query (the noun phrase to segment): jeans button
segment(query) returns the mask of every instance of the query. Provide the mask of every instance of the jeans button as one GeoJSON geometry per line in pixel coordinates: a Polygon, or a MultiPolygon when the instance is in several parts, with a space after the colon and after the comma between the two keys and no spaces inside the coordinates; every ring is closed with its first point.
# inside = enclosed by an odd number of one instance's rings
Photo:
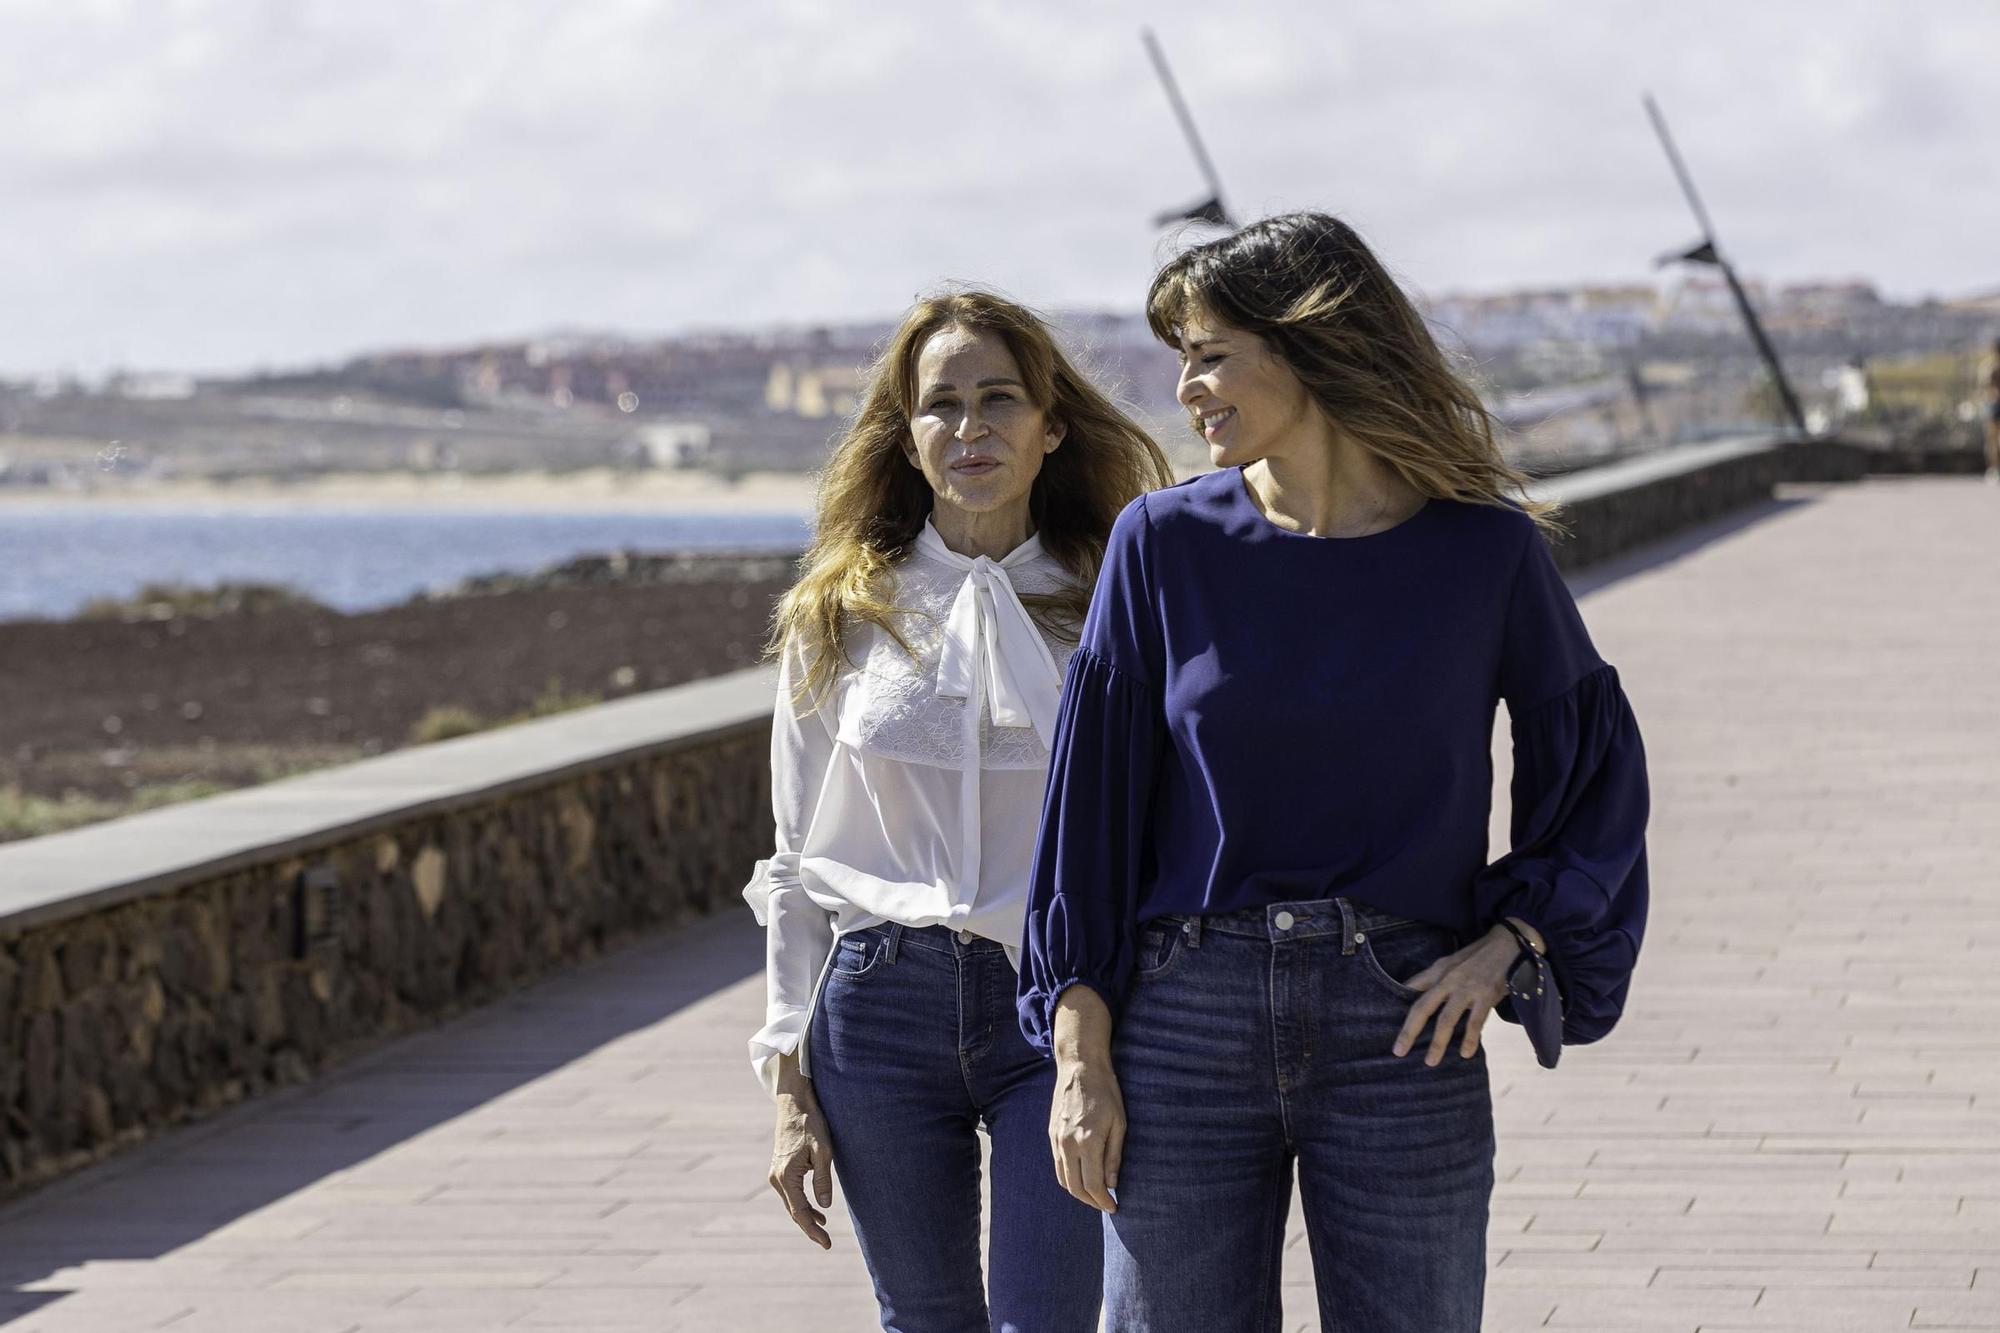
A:
{"type": "Polygon", "coordinates": [[[1296,919],[1293,914],[1288,911],[1280,911],[1274,918],[1274,924],[1279,931],[1289,931],[1296,923],[1296,919]]]}
{"type": "Polygon", "coordinates": [[[974,940],[975,936],[968,930],[960,930],[956,933],[958,942],[962,945],[970,945],[974,940]]]}

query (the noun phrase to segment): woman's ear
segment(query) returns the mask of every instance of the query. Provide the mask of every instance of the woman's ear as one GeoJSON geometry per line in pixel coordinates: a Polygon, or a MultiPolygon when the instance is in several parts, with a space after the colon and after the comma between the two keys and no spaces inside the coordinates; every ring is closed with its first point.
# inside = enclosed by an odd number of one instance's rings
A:
{"type": "Polygon", "coordinates": [[[1059,419],[1051,419],[1045,429],[1045,454],[1052,453],[1063,443],[1067,435],[1067,424],[1059,419]]]}

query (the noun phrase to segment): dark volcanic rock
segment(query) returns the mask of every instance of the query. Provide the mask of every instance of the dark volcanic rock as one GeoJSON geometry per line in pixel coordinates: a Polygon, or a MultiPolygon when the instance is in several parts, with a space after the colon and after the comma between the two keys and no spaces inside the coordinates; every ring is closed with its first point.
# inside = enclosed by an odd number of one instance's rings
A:
{"type": "Polygon", "coordinates": [[[485,591],[357,614],[285,606],[258,613],[130,622],[116,620],[0,622],[0,669],[11,705],[0,712],[0,785],[53,800],[69,790],[116,802],[151,784],[201,782],[228,788],[401,747],[430,710],[452,706],[489,721],[529,711],[550,693],[608,699],[753,665],[760,661],[773,605],[793,576],[789,557],[647,556],[616,577],[609,572],[617,557],[595,557],[532,576],[492,576],[485,591]]]}

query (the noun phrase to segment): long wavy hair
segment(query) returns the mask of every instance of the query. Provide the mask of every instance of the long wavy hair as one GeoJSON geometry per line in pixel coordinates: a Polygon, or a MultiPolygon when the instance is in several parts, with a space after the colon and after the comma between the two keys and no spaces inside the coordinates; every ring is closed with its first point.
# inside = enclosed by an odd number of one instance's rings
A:
{"type": "Polygon", "coordinates": [[[1427,496],[1522,508],[1547,532],[1562,533],[1554,503],[1526,497],[1527,476],[1506,461],[1497,443],[1494,420],[1470,385],[1454,369],[1414,305],[1351,226],[1325,213],[1306,211],[1271,217],[1177,255],[1158,271],[1147,298],[1147,317],[1154,335],[1178,349],[1181,331],[1196,315],[1214,319],[1258,336],[1288,365],[1332,423],[1427,496]]]}
{"type": "Polygon", "coordinates": [[[910,550],[936,500],[925,476],[907,458],[917,398],[917,359],[933,334],[954,327],[995,335],[1004,342],[1020,369],[1028,399],[1066,432],[1059,447],[1045,456],[1028,498],[1031,520],[1044,548],[1074,579],[1060,593],[1021,596],[1025,608],[1048,632],[1073,641],[1081,625],[1114,519],[1132,498],[1173,482],[1171,467],[1158,445],[1070,362],[1043,319],[1024,306],[988,291],[965,288],[923,298],[908,312],[873,367],[859,409],[818,478],[815,534],[799,579],[776,608],[768,649],[775,654],[795,640],[805,663],[804,678],[794,682],[797,699],[817,704],[848,658],[849,631],[863,623],[879,625],[907,652],[915,653],[896,625],[892,566],[910,550]]]}

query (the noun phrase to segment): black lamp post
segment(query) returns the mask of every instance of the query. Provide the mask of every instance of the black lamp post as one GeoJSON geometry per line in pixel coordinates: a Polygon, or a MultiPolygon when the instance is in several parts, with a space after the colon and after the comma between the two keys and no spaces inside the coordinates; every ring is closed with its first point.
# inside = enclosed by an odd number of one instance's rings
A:
{"type": "Polygon", "coordinates": [[[1188,206],[1163,212],[1155,217],[1154,226],[1163,226],[1182,221],[1200,221],[1232,229],[1236,226],[1224,204],[1221,184],[1178,87],[1160,44],[1150,29],[1141,29],[1141,37],[1192,153],[1210,191],[1208,198],[1188,206]]]}
{"type": "Polygon", "coordinates": [[[1642,99],[1654,128],[1702,232],[1702,239],[1690,249],[1662,256],[1655,264],[1685,263],[1709,265],[1719,269],[1748,332],[1770,374],[1789,422],[1801,436],[1808,434],[1801,407],[1781,364],[1732,265],[1721,254],[1712,224],[1672,138],[1664,118],[1652,96],[1646,93],[1642,99]]]}

